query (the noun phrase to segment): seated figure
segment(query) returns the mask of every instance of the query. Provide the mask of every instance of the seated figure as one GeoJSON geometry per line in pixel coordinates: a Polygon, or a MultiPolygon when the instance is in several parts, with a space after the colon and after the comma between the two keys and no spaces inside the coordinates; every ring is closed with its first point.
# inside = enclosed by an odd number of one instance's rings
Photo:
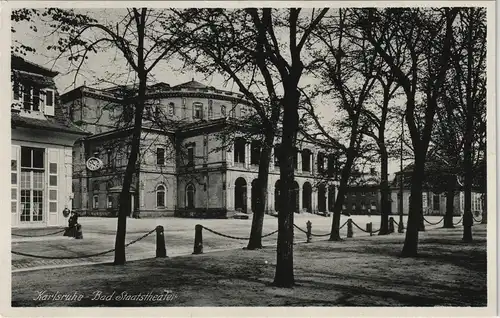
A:
{"type": "Polygon", "coordinates": [[[74,237],[76,236],[78,221],[78,216],[76,212],[72,211],[71,214],[71,215],[68,221],[68,226],[65,231],[64,236],[74,237]]]}

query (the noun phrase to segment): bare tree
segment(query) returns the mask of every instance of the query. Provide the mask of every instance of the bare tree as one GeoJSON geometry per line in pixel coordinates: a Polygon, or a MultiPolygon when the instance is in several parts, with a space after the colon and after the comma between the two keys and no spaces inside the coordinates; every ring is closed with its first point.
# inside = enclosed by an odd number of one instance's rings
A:
{"type": "Polygon", "coordinates": [[[130,104],[133,108],[133,130],[131,140],[131,147],[125,172],[120,196],[120,200],[115,248],[115,257],[114,264],[120,265],[125,263],[125,248],[126,222],[130,204],[129,192],[139,153],[144,110],[146,103],[146,92],[150,75],[159,63],[171,57],[181,44],[181,39],[175,36],[173,30],[165,27],[170,17],[162,10],[143,8],[131,8],[115,12],[119,15],[112,21],[93,17],[89,14],[81,14],[72,9],[49,8],[45,14],[52,19],[51,25],[60,37],[59,43],[48,47],[60,52],[60,57],[66,57],[78,71],[90,54],[115,48],[123,57],[123,62],[134,71],[137,85],[129,99],[130,104]]]}
{"type": "Polygon", "coordinates": [[[364,36],[373,46],[390,68],[393,74],[404,91],[406,96],[406,104],[405,117],[410,133],[414,154],[414,166],[412,177],[410,208],[405,242],[402,253],[403,256],[417,256],[418,236],[419,226],[423,221],[422,204],[422,190],[426,156],[431,136],[437,104],[449,65],[453,32],[453,22],[460,9],[455,8],[427,9],[416,8],[412,9],[391,8],[382,10],[368,9],[361,11],[359,23],[364,28],[364,36]],[[418,126],[419,121],[423,123],[422,128],[418,126]]]}
{"type": "Polygon", "coordinates": [[[329,17],[313,35],[320,40],[320,48],[316,51],[314,63],[310,70],[321,78],[323,88],[319,90],[323,95],[332,96],[334,100],[338,102],[339,108],[346,113],[345,120],[340,120],[335,123],[340,131],[347,130],[348,137],[347,146],[329,132],[319,120],[310,101],[308,112],[320,132],[322,137],[335,148],[339,149],[344,153],[345,159],[340,175],[340,182],[334,208],[330,240],[341,240],[339,231],[342,208],[352,169],[354,163],[361,153],[367,151],[361,149],[363,142],[363,132],[367,130],[367,122],[363,123],[363,117],[365,105],[381,71],[381,63],[375,51],[371,49],[368,42],[352,35],[355,31],[349,21],[350,10],[339,9],[335,17],[329,17]]]}
{"type": "Polygon", "coordinates": [[[299,123],[298,106],[300,97],[299,84],[304,68],[301,54],[309,36],[329,9],[311,10],[308,14],[297,8],[282,10],[249,8],[242,10],[207,9],[192,9],[184,13],[184,21],[190,21],[194,26],[203,26],[203,32],[185,34],[192,39],[199,54],[197,60],[197,69],[207,72],[214,70],[220,71],[234,82],[252,105],[263,127],[264,141],[260,159],[258,180],[260,189],[257,209],[252,224],[250,248],[259,247],[266,199],[269,162],[278,123],[282,120],[281,148],[277,155],[280,163],[280,194],[278,225],[277,263],[274,284],[281,287],[294,286],[293,263],[293,209],[290,198],[294,175],[293,162],[293,155],[299,123]],[[209,62],[203,64],[203,58],[209,62]]]}

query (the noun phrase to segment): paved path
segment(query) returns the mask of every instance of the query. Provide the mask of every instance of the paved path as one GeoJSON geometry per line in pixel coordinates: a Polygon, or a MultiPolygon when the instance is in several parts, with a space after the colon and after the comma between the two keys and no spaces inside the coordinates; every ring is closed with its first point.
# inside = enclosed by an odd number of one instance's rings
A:
{"type": "MultiPolygon", "coordinates": [[[[109,250],[114,248],[116,228],[116,218],[107,218],[83,217],[79,219],[83,227],[84,240],[76,240],[72,238],[65,237],[60,234],[53,236],[43,236],[30,238],[24,237],[12,237],[12,251],[50,257],[79,257],[72,259],[43,259],[12,254],[12,272],[93,264],[113,262],[114,252],[99,256],[86,257],[84,256],[109,250]]],[[[192,254],[193,249],[195,224],[201,224],[208,228],[228,235],[247,238],[249,234],[251,224],[251,220],[215,220],[176,218],[159,218],[155,219],[127,219],[127,243],[142,236],[159,225],[164,225],[167,253],[169,257],[192,254]]],[[[243,248],[248,243],[247,239],[237,240],[221,237],[204,230],[203,235],[204,252],[243,248]]],[[[137,242],[127,247],[127,260],[135,260],[155,257],[156,245],[155,231],[152,234],[137,242]]],[[[312,233],[317,234],[324,234],[330,232],[331,218],[308,214],[295,215],[295,224],[305,230],[308,219],[312,222],[312,233]]],[[[364,229],[367,222],[372,222],[374,231],[379,229],[380,216],[351,216],[351,219],[364,229]]],[[[277,218],[267,215],[264,220],[263,235],[277,230],[277,218]]],[[[268,246],[276,244],[277,233],[263,239],[263,244],[268,246]]],[[[297,243],[306,241],[306,235],[299,230],[295,230],[295,236],[297,243]]],[[[354,238],[369,235],[354,227],[354,238]]],[[[425,217],[431,222],[438,222],[442,217],[425,217]]],[[[346,237],[347,226],[341,230],[341,236],[346,237]]],[[[325,240],[329,237],[312,237],[312,240],[325,240]]],[[[439,228],[442,224],[434,226],[427,225],[427,228],[439,228]]],[[[342,216],[341,225],[349,218],[342,216]]],[[[461,218],[457,217],[453,220],[456,222],[461,218]]]]}

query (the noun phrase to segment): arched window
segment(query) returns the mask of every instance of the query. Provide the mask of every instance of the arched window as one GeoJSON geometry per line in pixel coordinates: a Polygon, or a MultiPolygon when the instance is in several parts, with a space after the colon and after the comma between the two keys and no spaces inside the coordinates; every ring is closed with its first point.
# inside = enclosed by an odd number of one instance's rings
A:
{"type": "Polygon", "coordinates": [[[195,208],[194,203],[195,189],[193,185],[192,184],[188,184],[186,188],[186,207],[189,208],[195,208]]]}
{"type": "Polygon", "coordinates": [[[175,105],[172,101],[170,104],[169,102],[168,110],[168,114],[171,116],[175,114],[175,105]]]}
{"type": "Polygon", "coordinates": [[[165,186],[160,184],[160,185],[157,186],[156,191],[156,204],[157,208],[165,208],[166,190],[165,186]]]}
{"type": "Polygon", "coordinates": [[[221,106],[221,116],[224,117],[226,116],[226,106],[222,105],[221,106]]]}

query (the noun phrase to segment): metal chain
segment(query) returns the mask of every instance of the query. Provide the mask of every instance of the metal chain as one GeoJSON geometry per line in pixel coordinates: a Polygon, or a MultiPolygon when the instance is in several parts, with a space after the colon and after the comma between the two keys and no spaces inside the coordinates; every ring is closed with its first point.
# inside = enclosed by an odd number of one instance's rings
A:
{"type": "Polygon", "coordinates": [[[424,216],[424,221],[428,223],[430,225],[437,225],[443,221],[444,219],[444,217],[439,221],[437,223],[433,223],[429,222],[427,219],[426,220],[424,216]]]}
{"type": "MultiPolygon", "coordinates": [[[[102,255],[110,253],[114,251],[115,251],[115,249],[111,249],[106,251],[98,253],[88,255],[78,256],[63,256],[59,257],[55,256],[47,256],[37,255],[19,252],[15,251],[11,251],[12,254],[37,258],[46,259],[77,259],[88,258],[102,255]]],[[[156,231],[156,228],[155,228],[142,236],[128,243],[124,246],[125,248],[143,239],[148,236],[155,231],[156,231]]]]}
{"type": "MultiPolygon", "coordinates": [[[[224,237],[232,239],[243,240],[248,240],[251,238],[247,237],[238,237],[224,234],[211,229],[204,226],[201,227],[214,234],[224,237]]],[[[261,236],[261,238],[264,238],[272,235],[278,232],[278,230],[277,230],[275,231],[274,231],[265,235],[261,236]]]]}
{"type": "Polygon", "coordinates": [[[453,223],[453,225],[457,225],[460,224],[461,220],[462,222],[463,217],[463,215],[457,223],[453,223]]]}
{"type": "Polygon", "coordinates": [[[12,236],[23,237],[39,237],[48,236],[64,232],[67,229],[63,229],[55,232],[49,233],[38,235],[25,235],[12,233],[11,232],[12,236]]]}

